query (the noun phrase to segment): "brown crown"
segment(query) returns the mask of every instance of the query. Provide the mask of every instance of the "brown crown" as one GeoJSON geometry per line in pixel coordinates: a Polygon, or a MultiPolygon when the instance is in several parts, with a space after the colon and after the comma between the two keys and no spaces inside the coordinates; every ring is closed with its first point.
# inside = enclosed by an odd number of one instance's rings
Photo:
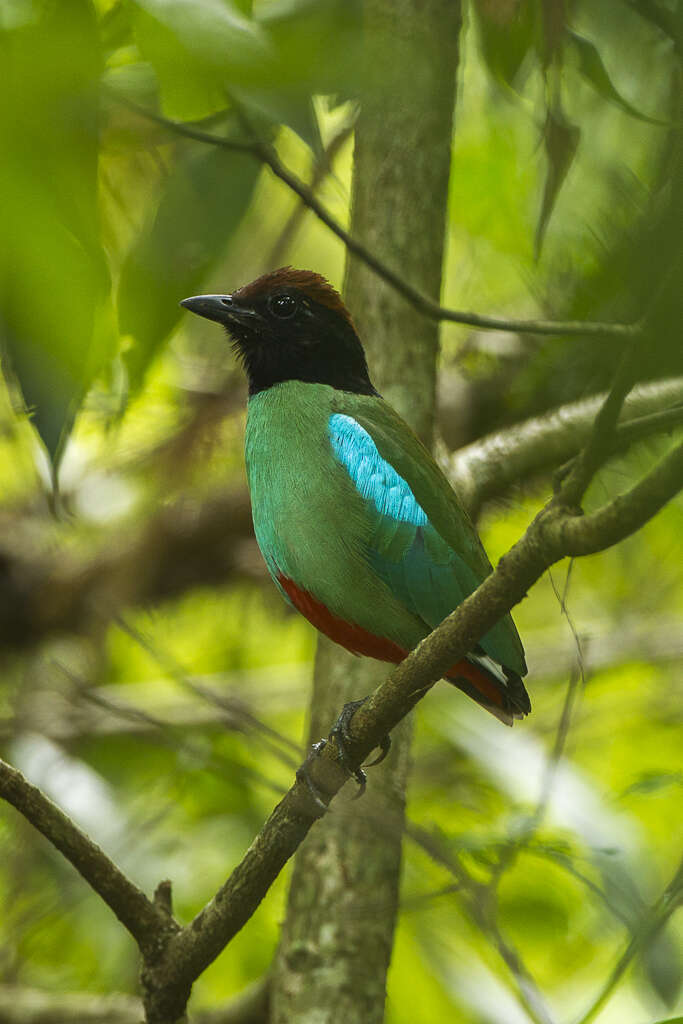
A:
{"type": "Polygon", "coordinates": [[[242,299],[252,299],[264,296],[283,288],[295,288],[317,303],[333,310],[352,324],[352,319],[339,294],[322,275],[308,270],[298,270],[288,265],[269,272],[237,290],[234,295],[242,299]]]}

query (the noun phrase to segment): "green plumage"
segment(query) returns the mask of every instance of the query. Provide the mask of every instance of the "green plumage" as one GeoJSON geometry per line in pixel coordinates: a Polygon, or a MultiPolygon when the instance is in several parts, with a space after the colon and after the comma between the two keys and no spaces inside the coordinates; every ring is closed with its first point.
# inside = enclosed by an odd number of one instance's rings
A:
{"type": "MultiPolygon", "coordinates": [[[[285,381],[257,394],[249,401],[245,450],[256,537],[271,574],[287,576],[337,616],[406,649],[416,646],[492,569],[471,522],[446,479],[427,450],[399,416],[379,397],[353,394],[322,384],[285,381]],[[334,413],[351,417],[367,431],[381,456],[405,480],[429,522],[423,527],[382,514],[370,498],[361,495],[345,466],[336,457],[330,441],[329,422],[334,413]]],[[[526,671],[522,646],[510,615],[505,617],[480,642],[490,656],[522,676],[526,671]]]]}

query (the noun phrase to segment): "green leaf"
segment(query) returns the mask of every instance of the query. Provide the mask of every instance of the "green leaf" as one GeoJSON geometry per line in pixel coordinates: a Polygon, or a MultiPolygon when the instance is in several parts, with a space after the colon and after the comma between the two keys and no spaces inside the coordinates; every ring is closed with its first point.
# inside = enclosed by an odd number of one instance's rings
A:
{"type": "Polygon", "coordinates": [[[177,35],[166,24],[143,9],[135,12],[134,23],[135,38],[140,52],[156,74],[162,110],[169,118],[181,120],[199,120],[225,107],[226,103],[223,74],[210,64],[202,61],[178,39],[177,35]]]}
{"type": "Polygon", "coordinates": [[[594,44],[574,31],[570,31],[568,35],[579,60],[579,71],[599,95],[617,105],[625,112],[631,116],[647,123],[661,125],[667,122],[646,115],[639,111],[618,92],[609,75],[599,52],[594,44]]]}
{"type": "Polygon", "coordinates": [[[26,403],[48,451],[54,457],[81,398],[106,353],[99,350],[96,316],[109,291],[109,272],[99,236],[97,176],[98,140],[98,82],[101,66],[96,18],[90,0],[75,0],[63,9],[45,5],[45,13],[28,17],[0,33],[0,64],[3,69],[3,87],[0,93],[0,134],[3,144],[0,178],[3,212],[0,222],[0,320],[4,344],[26,403]]]}
{"type": "Polygon", "coordinates": [[[168,3],[157,0],[136,0],[135,33],[140,52],[156,70],[163,109],[168,116],[183,120],[200,119],[225,107],[227,99],[238,102],[247,114],[253,114],[271,124],[288,124],[316,153],[322,150],[319,129],[311,101],[311,92],[323,90],[322,74],[318,74],[317,89],[312,88],[312,68],[329,68],[333,54],[343,42],[331,30],[329,19],[321,18],[327,33],[322,30],[320,8],[327,10],[328,4],[317,4],[313,11],[288,10],[261,24],[249,20],[234,5],[212,0],[204,0],[200,3],[178,0],[168,3]],[[311,53],[325,54],[311,61],[311,53]]]}
{"type": "Polygon", "coordinates": [[[219,87],[232,81],[244,84],[262,80],[264,62],[271,60],[272,52],[266,33],[226,0],[135,0],[138,11],[136,30],[141,48],[158,70],[164,88],[172,91],[183,86],[174,86],[173,75],[177,79],[188,74],[219,87]],[[181,60],[180,66],[172,64],[181,60]]]}
{"type": "Polygon", "coordinates": [[[544,130],[544,144],[548,163],[541,206],[534,240],[535,258],[539,258],[548,224],[562,185],[571,166],[577,149],[581,132],[577,126],[569,122],[560,106],[556,105],[548,108],[544,130]]]}
{"type": "Polygon", "coordinates": [[[620,795],[620,800],[633,794],[645,794],[656,793],[668,787],[677,785],[679,786],[683,785],[683,772],[652,771],[648,771],[640,774],[637,779],[624,789],[620,795]]]}
{"type": "Polygon", "coordinates": [[[657,934],[644,948],[641,955],[641,962],[648,981],[653,990],[668,1008],[672,1008],[678,997],[683,979],[683,967],[681,963],[680,951],[667,928],[657,934]]]}
{"type": "Polygon", "coordinates": [[[261,23],[267,32],[273,47],[275,62],[269,71],[271,88],[281,87],[297,93],[356,96],[363,76],[363,53],[362,8],[358,0],[288,0],[265,7],[261,23]]]}
{"type": "Polygon", "coordinates": [[[488,0],[475,0],[474,6],[479,32],[480,49],[489,71],[496,79],[515,89],[519,87],[520,73],[526,57],[534,46],[536,30],[535,26],[534,5],[528,0],[524,0],[520,3],[499,3],[488,0]]]}
{"type": "Polygon", "coordinates": [[[248,206],[260,169],[260,163],[249,155],[213,148],[191,152],[179,161],[170,175],[153,221],[136,241],[123,264],[118,295],[120,332],[134,336],[135,344],[127,356],[132,392],[138,388],[149,363],[180,318],[179,300],[199,289],[206,274],[224,249],[248,206]]]}

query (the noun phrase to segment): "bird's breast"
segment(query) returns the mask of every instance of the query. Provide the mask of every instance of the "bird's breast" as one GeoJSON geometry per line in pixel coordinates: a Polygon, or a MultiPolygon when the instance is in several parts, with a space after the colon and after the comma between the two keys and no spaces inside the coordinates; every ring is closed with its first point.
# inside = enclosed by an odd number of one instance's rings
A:
{"type": "Polygon", "coordinates": [[[283,574],[310,588],[325,574],[349,566],[364,541],[364,507],[347,475],[335,457],[330,444],[328,426],[332,410],[331,387],[288,381],[260,393],[249,401],[245,446],[245,457],[256,537],[271,574],[283,574]]]}

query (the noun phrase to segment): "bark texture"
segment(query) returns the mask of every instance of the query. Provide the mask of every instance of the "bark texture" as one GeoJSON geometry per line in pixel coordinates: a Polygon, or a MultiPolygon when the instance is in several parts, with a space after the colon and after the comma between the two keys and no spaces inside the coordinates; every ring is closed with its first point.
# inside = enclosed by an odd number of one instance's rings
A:
{"type": "MultiPolygon", "coordinates": [[[[392,752],[381,768],[371,773],[367,795],[356,804],[342,798],[312,832],[297,855],[271,995],[272,1024],[380,1024],[384,1015],[386,973],[390,962],[399,889],[405,793],[409,765],[410,723],[405,721],[394,731],[392,752]]],[[[365,7],[368,68],[365,99],[356,132],[351,233],[431,298],[439,299],[445,224],[461,5],[455,0],[367,0],[365,7]]],[[[375,385],[429,445],[433,431],[438,325],[423,316],[353,256],[347,266],[346,299],[366,348],[372,378],[375,385]]],[[[326,735],[345,702],[369,694],[386,675],[387,666],[354,658],[322,639],[317,653],[310,725],[310,741],[326,735]]]]}

